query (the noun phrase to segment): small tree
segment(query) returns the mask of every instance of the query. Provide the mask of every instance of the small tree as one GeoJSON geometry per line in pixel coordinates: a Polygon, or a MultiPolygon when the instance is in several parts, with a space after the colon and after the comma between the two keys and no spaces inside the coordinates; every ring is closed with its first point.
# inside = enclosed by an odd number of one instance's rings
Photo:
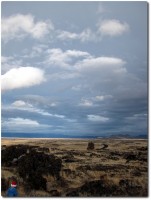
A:
{"type": "Polygon", "coordinates": [[[87,148],[87,150],[94,150],[94,143],[93,142],[89,142],[87,148]]]}

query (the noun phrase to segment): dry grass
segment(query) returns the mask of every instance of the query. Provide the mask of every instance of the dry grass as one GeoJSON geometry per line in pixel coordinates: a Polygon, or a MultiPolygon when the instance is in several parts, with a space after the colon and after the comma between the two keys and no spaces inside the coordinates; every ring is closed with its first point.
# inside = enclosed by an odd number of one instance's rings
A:
{"type": "MultiPolygon", "coordinates": [[[[142,154],[146,159],[147,155],[147,151],[143,151],[137,150],[141,147],[147,147],[147,140],[121,140],[101,139],[93,140],[95,145],[95,149],[91,151],[87,151],[87,147],[89,140],[50,139],[2,139],[0,144],[9,146],[19,144],[34,145],[42,147],[47,147],[50,149],[50,153],[54,154],[60,158],[63,158],[63,156],[69,156],[71,153],[75,162],[68,162],[64,159],[62,159],[63,163],[62,169],[60,174],[65,183],[64,185],[57,183],[55,179],[51,176],[46,176],[47,180],[47,187],[48,191],[52,190],[56,190],[60,192],[61,196],[65,196],[67,192],[74,188],[77,188],[81,186],[86,182],[96,180],[103,180],[107,183],[113,184],[119,186],[120,180],[125,179],[129,180],[135,186],[140,186],[147,191],[148,185],[148,166],[147,162],[142,161],[138,159],[134,160],[130,160],[129,162],[124,158],[124,154],[128,153],[133,154],[142,154]],[[101,151],[103,144],[107,144],[108,148],[101,151]],[[135,171],[139,171],[141,175],[134,175],[135,171]]],[[[6,178],[6,179],[17,174],[13,170],[12,172],[12,168],[8,169],[2,167],[2,176],[6,178]]],[[[28,196],[39,196],[44,197],[51,196],[49,192],[43,191],[31,191],[28,196]]],[[[19,186],[19,192],[20,196],[27,196],[24,190],[22,186],[19,186]]]]}

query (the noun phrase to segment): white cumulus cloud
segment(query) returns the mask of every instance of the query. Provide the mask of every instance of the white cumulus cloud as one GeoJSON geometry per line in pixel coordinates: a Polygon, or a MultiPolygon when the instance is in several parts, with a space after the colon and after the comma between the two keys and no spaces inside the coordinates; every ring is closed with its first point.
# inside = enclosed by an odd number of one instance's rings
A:
{"type": "Polygon", "coordinates": [[[43,38],[45,35],[49,33],[49,31],[54,29],[53,25],[50,21],[48,22],[41,21],[35,22],[34,17],[31,15],[30,14],[26,15],[21,14],[17,14],[7,17],[3,17],[1,23],[1,29],[2,39],[7,42],[8,41],[12,39],[15,39],[24,37],[27,35],[29,35],[34,38],[37,39],[43,38]]]}
{"type": "Polygon", "coordinates": [[[48,56],[47,57],[47,63],[51,65],[57,65],[55,66],[70,68],[71,62],[73,66],[73,62],[76,62],[79,58],[83,58],[88,57],[91,55],[87,52],[76,50],[70,50],[62,51],[62,49],[58,48],[54,48],[56,49],[49,49],[47,52],[48,56]]]}
{"type": "Polygon", "coordinates": [[[59,30],[58,33],[57,38],[61,40],[67,40],[74,39],[72,40],[77,39],[78,39],[78,34],[77,33],[73,33],[68,31],[65,31],[61,30],[63,31],[59,30]]]}
{"type": "Polygon", "coordinates": [[[42,83],[45,79],[44,76],[44,72],[41,70],[37,68],[31,67],[20,67],[18,68],[14,68],[10,70],[3,75],[1,75],[1,87],[2,91],[15,89],[24,87],[28,87],[42,83]]]}
{"type": "Polygon", "coordinates": [[[23,107],[28,105],[28,107],[32,107],[32,105],[31,104],[27,104],[27,103],[21,100],[18,100],[14,102],[13,101],[12,106],[17,107],[23,107]]]}
{"type": "Polygon", "coordinates": [[[102,75],[113,73],[116,74],[120,74],[128,72],[124,66],[124,65],[126,62],[119,58],[113,57],[95,57],[97,58],[92,57],[90,58],[86,58],[81,61],[77,62],[75,67],[76,67],[78,71],[83,72],[90,73],[95,72],[99,73],[97,72],[103,73],[102,75]]]}
{"type": "Polygon", "coordinates": [[[122,23],[119,20],[113,19],[109,20],[105,20],[101,21],[98,25],[98,32],[102,33],[101,34],[101,35],[116,36],[122,35],[124,33],[128,31],[130,30],[128,29],[130,29],[128,24],[126,22],[122,23]]]}
{"type": "Polygon", "coordinates": [[[47,124],[42,124],[40,123],[36,120],[32,120],[27,118],[15,117],[17,118],[12,118],[2,119],[2,130],[10,132],[10,131],[14,132],[18,132],[21,133],[25,131],[28,133],[35,132],[37,133],[42,131],[45,130],[51,130],[49,129],[53,127],[52,126],[47,124]]]}
{"type": "Polygon", "coordinates": [[[95,122],[105,122],[109,121],[109,118],[98,115],[87,115],[88,120],[95,122]]]}
{"type": "Polygon", "coordinates": [[[26,104],[24,101],[20,100],[14,102],[13,101],[12,106],[19,107],[25,106],[26,104]]]}
{"type": "Polygon", "coordinates": [[[19,125],[20,126],[39,126],[39,123],[37,121],[29,119],[19,118],[8,118],[6,122],[5,120],[2,124],[4,126],[9,126],[14,127],[19,125]]]}
{"type": "Polygon", "coordinates": [[[77,33],[66,31],[61,30],[57,31],[57,38],[60,40],[64,41],[68,40],[66,41],[71,40],[80,40],[82,42],[92,41],[96,41],[97,37],[96,39],[96,34],[89,28],[85,29],[82,32],[78,33],[77,33]]]}

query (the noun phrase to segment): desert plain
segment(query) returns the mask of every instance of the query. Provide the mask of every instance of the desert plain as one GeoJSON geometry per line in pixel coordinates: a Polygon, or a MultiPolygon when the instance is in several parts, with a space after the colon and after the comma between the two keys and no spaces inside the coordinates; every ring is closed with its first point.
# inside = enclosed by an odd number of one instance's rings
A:
{"type": "Polygon", "coordinates": [[[45,138],[41,139],[22,139],[16,138],[12,139],[6,138],[1,138],[1,155],[2,159],[1,166],[2,191],[1,193],[5,198],[7,189],[12,180],[17,180],[17,189],[20,197],[50,197],[54,196],[63,197],[148,197],[148,140],[142,139],[72,139],[49,139],[45,138]],[[89,148],[87,144],[91,144],[89,148]]]}

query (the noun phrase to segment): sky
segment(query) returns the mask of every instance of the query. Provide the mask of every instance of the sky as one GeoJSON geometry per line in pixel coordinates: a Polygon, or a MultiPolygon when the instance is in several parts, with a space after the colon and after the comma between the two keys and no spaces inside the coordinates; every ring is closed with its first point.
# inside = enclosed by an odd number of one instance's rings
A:
{"type": "Polygon", "coordinates": [[[21,137],[25,135],[31,137],[48,137],[61,135],[62,137],[87,136],[97,136],[99,137],[120,134],[128,134],[132,136],[140,135],[144,135],[148,133],[148,26],[148,4],[144,1],[128,1],[105,2],[96,1],[74,2],[70,1],[62,2],[31,2],[27,1],[5,2],[3,1],[1,5],[1,97],[1,122],[2,136],[6,136],[8,133],[15,134],[21,137]]]}

